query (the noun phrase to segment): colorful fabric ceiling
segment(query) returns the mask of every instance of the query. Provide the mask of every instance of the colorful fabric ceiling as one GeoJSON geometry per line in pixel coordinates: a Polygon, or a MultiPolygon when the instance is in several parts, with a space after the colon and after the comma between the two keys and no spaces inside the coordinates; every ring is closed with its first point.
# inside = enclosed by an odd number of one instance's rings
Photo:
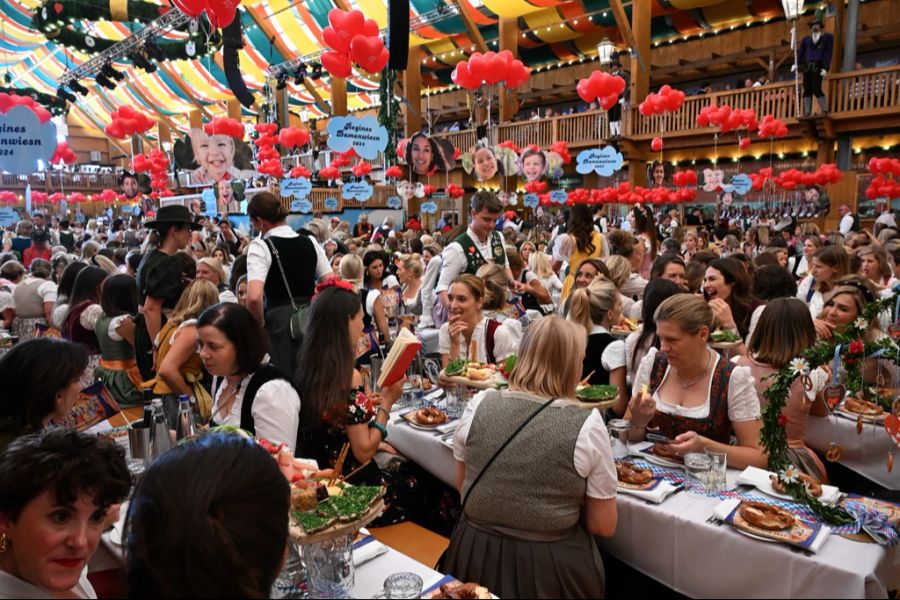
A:
{"type": "MultiPolygon", "coordinates": [[[[520,30],[519,55],[531,67],[595,55],[597,42],[605,36],[621,41],[608,0],[486,0],[476,8],[467,0],[456,0],[472,18],[490,49],[497,49],[500,17],[516,18],[520,30]]],[[[72,114],[81,124],[102,129],[114,108],[127,103],[157,115],[173,128],[187,129],[187,113],[200,107],[206,118],[225,113],[224,102],[233,98],[227,86],[220,53],[199,59],[160,63],[157,72],[149,74],[126,63],[116,65],[129,76],[114,92],[84,81],[91,92],[72,107],[72,114]]],[[[243,28],[248,43],[240,54],[242,71],[249,88],[258,93],[263,87],[266,67],[295,57],[316,53],[323,47],[322,30],[327,24],[327,12],[335,6],[335,0],[244,0],[243,28]]],[[[59,46],[31,28],[31,13],[40,0],[0,0],[0,70],[11,75],[12,87],[30,87],[54,95],[58,79],[66,70],[87,60],[88,56],[59,46]]],[[[652,37],[658,39],[701,32],[725,25],[781,16],[780,0],[640,0],[653,2],[652,37]]],[[[410,43],[423,61],[423,83],[430,87],[445,85],[456,62],[465,58],[475,45],[461,16],[452,16],[410,32],[410,43]]],[[[348,109],[353,110],[371,106],[370,92],[377,91],[377,78],[356,71],[348,81],[348,109]]],[[[132,32],[121,22],[76,23],[98,37],[122,40],[132,32]]],[[[309,89],[288,79],[292,109],[305,107],[314,115],[323,115],[309,89]]],[[[385,0],[348,0],[348,4],[376,20],[380,27],[387,27],[385,0]]],[[[323,101],[330,101],[330,80],[327,76],[309,83],[323,101]]],[[[411,17],[435,10],[435,0],[411,0],[411,17]]]]}

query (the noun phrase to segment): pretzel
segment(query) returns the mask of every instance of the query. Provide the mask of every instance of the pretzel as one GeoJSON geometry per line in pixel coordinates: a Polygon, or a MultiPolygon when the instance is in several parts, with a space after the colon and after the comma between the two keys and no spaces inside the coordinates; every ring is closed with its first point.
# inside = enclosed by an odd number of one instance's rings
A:
{"type": "Polygon", "coordinates": [[[431,407],[426,407],[416,411],[414,415],[416,421],[421,424],[426,425],[438,425],[444,423],[447,419],[447,414],[443,411],[439,409],[431,407]]]}
{"type": "MultiPolygon", "coordinates": [[[[818,480],[807,474],[803,473],[798,476],[799,481],[806,484],[807,489],[811,496],[816,497],[820,497],[823,492],[822,485],[818,480]]],[[[785,486],[778,476],[774,474],[769,475],[772,488],[778,493],[787,494],[787,490],[785,486]]]]}
{"type": "Polygon", "coordinates": [[[652,472],[648,469],[641,468],[631,463],[625,462],[618,462],[616,466],[618,480],[624,483],[635,485],[643,485],[649,482],[652,478],[652,472]]]}
{"type": "Polygon", "coordinates": [[[740,515],[746,522],[755,527],[769,531],[778,531],[786,529],[793,525],[795,519],[793,515],[787,511],[779,507],[760,502],[748,501],[742,501],[740,509],[740,515]]]}

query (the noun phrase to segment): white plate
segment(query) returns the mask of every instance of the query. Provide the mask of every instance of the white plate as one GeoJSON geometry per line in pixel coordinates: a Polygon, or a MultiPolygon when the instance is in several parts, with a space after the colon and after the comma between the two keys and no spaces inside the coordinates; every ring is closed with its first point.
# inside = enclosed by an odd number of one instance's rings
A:
{"type": "Polygon", "coordinates": [[[683,470],[685,466],[681,463],[677,463],[648,452],[636,451],[629,450],[629,454],[656,465],[669,468],[673,468],[683,470]]]}
{"type": "Polygon", "coordinates": [[[752,533],[738,527],[732,526],[731,528],[740,533],[750,538],[761,541],[771,543],[781,543],[780,541],[772,538],[769,538],[752,533]]]}
{"type": "Polygon", "coordinates": [[[414,421],[407,421],[408,424],[413,428],[425,431],[436,431],[438,427],[446,423],[446,420],[444,423],[428,425],[424,425],[414,421]]]}
{"type": "MultiPolygon", "coordinates": [[[[760,473],[762,470],[749,467],[738,477],[738,484],[743,485],[749,485],[768,496],[792,502],[798,501],[787,494],[778,492],[772,487],[771,482],[768,478],[770,472],[764,471],[766,479],[764,481],[760,473]]],[[[840,491],[837,487],[824,484],[822,485],[823,493],[818,500],[822,501],[822,497],[830,500],[827,502],[823,501],[825,505],[833,506],[841,497],[840,491]]]]}
{"type": "Polygon", "coordinates": [[[868,415],[862,415],[841,408],[836,411],[840,416],[853,421],[856,422],[861,415],[864,422],[878,424],[882,423],[885,419],[888,413],[886,412],[878,416],[868,415]]]}

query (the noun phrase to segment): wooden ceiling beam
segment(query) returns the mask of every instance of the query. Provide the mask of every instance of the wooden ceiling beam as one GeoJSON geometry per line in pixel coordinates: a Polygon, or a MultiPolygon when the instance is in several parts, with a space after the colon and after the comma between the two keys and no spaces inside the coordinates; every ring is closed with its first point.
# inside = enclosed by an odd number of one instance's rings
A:
{"type": "Polygon", "coordinates": [[[635,54],[642,70],[648,72],[649,57],[644,57],[639,51],[639,46],[636,39],[623,4],[622,0],[610,0],[609,4],[614,16],[618,29],[625,39],[631,49],[631,52],[635,54]]]}
{"type": "Polygon", "coordinates": [[[479,52],[484,53],[488,52],[488,47],[477,25],[467,11],[464,3],[459,0],[451,0],[457,6],[460,17],[465,25],[468,36],[473,42],[479,52]]]}

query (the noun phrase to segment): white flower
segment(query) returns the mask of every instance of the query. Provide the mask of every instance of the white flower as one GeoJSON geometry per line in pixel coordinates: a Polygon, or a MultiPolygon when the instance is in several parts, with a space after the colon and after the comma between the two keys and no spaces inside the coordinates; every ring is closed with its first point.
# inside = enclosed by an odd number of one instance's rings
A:
{"type": "Polygon", "coordinates": [[[854,321],[854,327],[858,328],[859,329],[864,330],[868,328],[868,324],[866,320],[864,318],[860,317],[854,321]]]}
{"type": "Polygon", "coordinates": [[[797,357],[790,361],[789,365],[793,374],[799,376],[805,375],[809,373],[810,367],[806,360],[801,357],[797,357]]]}
{"type": "Polygon", "coordinates": [[[779,479],[786,484],[795,483],[799,482],[799,470],[792,465],[786,469],[779,472],[779,479]]]}

